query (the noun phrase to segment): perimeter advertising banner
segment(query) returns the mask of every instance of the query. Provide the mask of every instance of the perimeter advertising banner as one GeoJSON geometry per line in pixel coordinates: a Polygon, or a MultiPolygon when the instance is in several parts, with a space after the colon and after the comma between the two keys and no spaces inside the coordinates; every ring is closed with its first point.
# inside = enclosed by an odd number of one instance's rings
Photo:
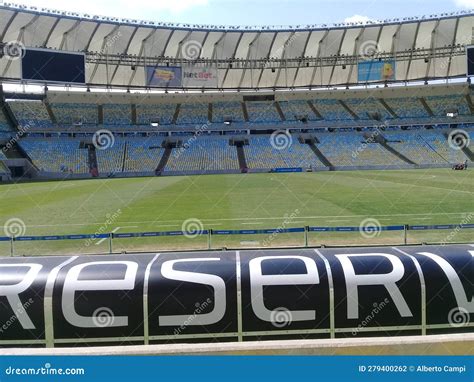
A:
{"type": "Polygon", "coordinates": [[[156,67],[146,67],[147,82],[147,86],[166,87],[181,87],[182,79],[182,71],[181,67],[173,67],[160,66],[156,67]]]}
{"type": "Polygon", "coordinates": [[[187,66],[182,68],[183,77],[182,82],[184,87],[214,88],[218,88],[217,72],[217,68],[207,67],[201,67],[187,66]]]}
{"type": "Polygon", "coordinates": [[[383,81],[395,80],[395,73],[396,65],[395,60],[382,61],[376,60],[372,60],[368,61],[363,61],[358,64],[358,82],[383,81]]]}
{"type": "Polygon", "coordinates": [[[140,255],[1,258],[0,263],[0,346],[57,346],[65,344],[143,344],[179,342],[250,341],[269,339],[297,339],[368,336],[394,336],[474,332],[474,307],[472,283],[474,279],[474,247],[465,245],[390,248],[357,248],[239,251],[147,254],[140,255]]]}

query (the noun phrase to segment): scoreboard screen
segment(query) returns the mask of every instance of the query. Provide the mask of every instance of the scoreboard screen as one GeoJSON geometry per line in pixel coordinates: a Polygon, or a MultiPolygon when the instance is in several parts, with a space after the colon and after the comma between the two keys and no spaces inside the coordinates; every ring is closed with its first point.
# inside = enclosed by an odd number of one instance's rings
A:
{"type": "Polygon", "coordinates": [[[474,76],[474,46],[469,46],[471,47],[467,47],[467,75],[470,76],[474,76]]]}
{"type": "Polygon", "coordinates": [[[45,49],[38,49],[26,48],[22,61],[22,80],[51,83],[85,84],[85,53],[63,52],[45,49]]]}

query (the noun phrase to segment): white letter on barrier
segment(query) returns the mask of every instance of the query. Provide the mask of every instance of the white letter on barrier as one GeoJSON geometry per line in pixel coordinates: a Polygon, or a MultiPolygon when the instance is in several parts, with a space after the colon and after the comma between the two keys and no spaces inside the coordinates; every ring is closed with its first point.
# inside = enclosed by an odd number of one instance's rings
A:
{"type": "Polygon", "coordinates": [[[198,262],[220,261],[219,258],[193,258],[195,259],[172,260],[164,262],[161,270],[163,277],[173,280],[211,286],[214,291],[214,308],[212,312],[204,314],[198,314],[191,312],[187,315],[179,315],[159,316],[159,326],[179,326],[188,321],[188,326],[197,325],[211,325],[220,321],[224,316],[226,308],[226,288],[224,280],[218,276],[209,274],[184,271],[180,271],[173,269],[175,263],[198,262]],[[196,316],[191,320],[188,319],[194,314],[196,316]]]}
{"type": "Polygon", "coordinates": [[[404,276],[405,270],[403,264],[399,258],[393,255],[380,253],[367,253],[363,254],[349,254],[335,255],[341,263],[343,269],[346,282],[347,294],[347,307],[348,319],[359,319],[359,310],[358,287],[362,286],[383,285],[387,290],[395,304],[399,312],[402,317],[412,317],[412,314],[404,298],[396,284],[404,276]],[[356,274],[352,263],[350,257],[373,257],[378,256],[386,258],[391,262],[393,269],[390,273],[384,274],[356,274]]]}
{"type": "MultiPolygon", "coordinates": [[[[450,284],[456,299],[458,306],[465,309],[470,313],[474,313],[474,300],[471,296],[471,301],[468,301],[467,293],[465,292],[459,277],[453,267],[443,258],[437,255],[427,252],[420,252],[419,255],[425,256],[429,258],[435,262],[443,271],[446,275],[450,284]]],[[[474,251],[468,251],[471,255],[474,259],[474,251]]]]}
{"type": "MultiPolygon", "coordinates": [[[[18,294],[23,292],[30,287],[36,277],[42,268],[43,265],[31,263],[24,263],[22,264],[0,264],[0,267],[9,268],[18,268],[22,267],[29,268],[26,274],[20,282],[16,284],[0,285],[0,296],[5,296],[7,299],[14,313],[17,317],[20,323],[24,329],[35,329],[34,325],[23,306],[18,294]]],[[[7,278],[8,282],[16,276],[16,272],[14,275],[6,275],[7,277],[3,276],[2,279],[7,278]]]]}
{"type": "MultiPolygon", "coordinates": [[[[137,263],[128,261],[102,261],[100,262],[92,262],[76,265],[69,270],[64,281],[64,289],[62,299],[62,308],[64,316],[69,323],[74,326],[84,328],[91,328],[99,326],[95,322],[96,318],[92,316],[82,316],[77,313],[75,307],[75,293],[79,291],[95,291],[118,290],[133,290],[134,288],[138,265],[137,263]],[[79,280],[79,277],[84,268],[99,265],[109,266],[116,265],[126,265],[126,270],[123,279],[113,279],[83,280],[79,280]]],[[[128,316],[112,316],[107,327],[128,326],[128,316]]]]}
{"type": "MultiPolygon", "coordinates": [[[[263,286],[268,285],[304,285],[319,284],[320,280],[316,264],[313,259],[301,256],[266,256],[255,258],[249,261],[249,265],[251,289],[251,302],[255,315],[264,321],[272,322],[272,311],[266,308],[264,303],[263,286]],[[300,260],[304,262],[307,273],[303,274],[267,275],[263,275],[261,265],[263,261],[277,259],[300,260]]],[[[299,311],[289,311],[292,321],[301,321],[314,320],[316,316],[316,310],[301,310],[299,311]]]]}

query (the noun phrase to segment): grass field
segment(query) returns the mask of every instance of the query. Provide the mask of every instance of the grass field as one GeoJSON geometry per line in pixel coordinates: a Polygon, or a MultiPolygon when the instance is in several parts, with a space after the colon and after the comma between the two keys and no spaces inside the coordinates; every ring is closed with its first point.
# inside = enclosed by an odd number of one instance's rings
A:
{"type": "MultiPolygon", "coordinates": [[[[429,170],[369,171],[314,173],[229,175],[89,180],[6,184],[0,185],[0,225],[4,225],[1,236],[13,229],[11,219],[18,219],[25,224],[20,233],[27,235],[78,234],[101,232],[180,231],[187,219],[197,219],[205,229],[257,229],[283,227],[324,226],[358,226],[367,218],[376,219],[381,225],[404,224],[449,224],[474,223],[474,170],[454,172],[446,169],[429,170]]],[[[31,255],[67,253],[99,253],[108,251],[107,239],[92,242],[76,241],[15,243],[15,255],[31,255]]],[[[114,240],[113,251],[136,251],[193,248],[207,248],[207,238],[170,237],[166,238],[128,239],[114,240]]],[[[254,236],[224,236],[213,238],[213,247],[241,247],[303,245],[303,234],[281,234],[276,237],[254,236]]],[[[310,234],[310,245],[335,244],[401,244],[403,233],[384,233],[372,237],[364,237],[358,233],[340,233],[310,234]]],[[[450,234],[446,230],[410,233],[409,242],[441,242],[450,234]]],[[[474,241],[474,230],[464,230],[448,240],[460,242],[474,241]]],[[[1,255],[10,256],[10,243],[2,243],[0,247],[1,255]]]]}

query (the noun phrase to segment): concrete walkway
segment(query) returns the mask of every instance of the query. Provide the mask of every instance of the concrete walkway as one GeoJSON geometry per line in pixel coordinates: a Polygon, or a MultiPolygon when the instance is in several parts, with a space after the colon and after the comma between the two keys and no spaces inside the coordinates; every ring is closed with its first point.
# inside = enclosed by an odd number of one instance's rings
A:
{"type": "Polygon", "coordinates": [[[140,346],[91,347],[75,348],[51,348],[23,349],[13,348],[0,350],[0,355],[38,355],[42,356],[63,355],[379,355],[474,355],[474,333],[471,334],[459,334],[378,338],[357,338],[313,340],[293,340],[206,344],[175,344],[140,346]]]}

